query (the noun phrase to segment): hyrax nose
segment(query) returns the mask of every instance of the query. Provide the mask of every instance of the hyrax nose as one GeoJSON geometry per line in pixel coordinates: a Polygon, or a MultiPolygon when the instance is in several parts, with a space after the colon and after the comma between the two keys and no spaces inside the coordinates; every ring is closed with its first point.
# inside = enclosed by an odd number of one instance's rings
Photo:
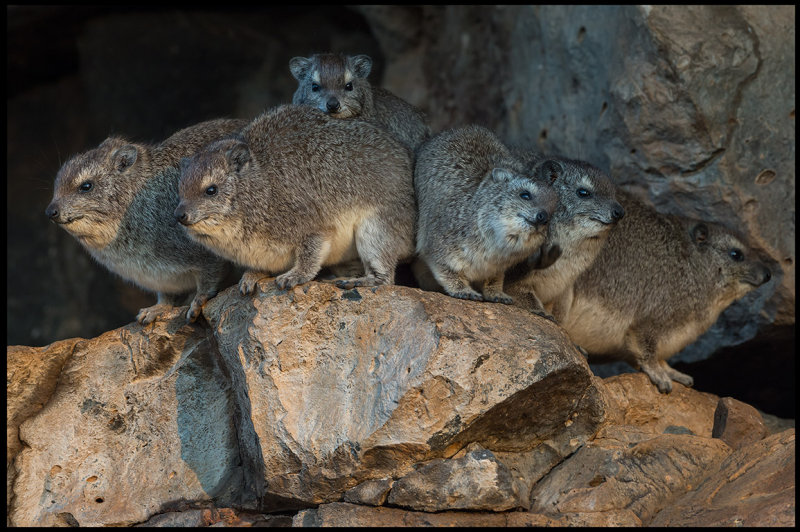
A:
{"type": "Polygon", "coordinates": [[[51,203],[46,209],[45,214],[52,220],[57,218],[59,214],[58,206],[54,203],[51,203]]]}
{"type": "Polygon", "coordinates": [[[335,112],[339,111],[340,107],[340,104],[337,98],[330,98],[326,103],[327,110],[330,112],[335,112]]]}
{"type": "Polygon", "coordinates": [[[185,211],[185,206],[181,204],[175,209],[174,214],[175,222],[178,222],[185,226],[188,221],[188,218],[185,211]]]}
{"type": "Polygon", "coordinates": [[[624,209],[620,204],[616,204],[612,209],[611,215],[613,220],[618,221],[624,217],[625,213],[624,209]]]}
{"type": "Polygon", "coordinates": [[[549,215],[547,211],[541,210],[535,214],[534,219],[534,225],[543,225],[547,223],[549,219],[549,215]]]}

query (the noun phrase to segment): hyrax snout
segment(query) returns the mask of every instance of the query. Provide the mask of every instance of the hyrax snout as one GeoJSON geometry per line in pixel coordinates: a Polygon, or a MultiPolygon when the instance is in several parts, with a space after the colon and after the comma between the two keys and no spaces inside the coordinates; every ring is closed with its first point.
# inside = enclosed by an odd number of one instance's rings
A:
{"type": "Polygon", "coordinates": [[[626,360],[646,373],[663,394],[672,390],[672,379],[690,387],[694,379],[669,367],[666,360],[694,341],[716,321],[721,312],[736,300],[770,280],[771,271],[738,235],[721,225],[658,212],[627,193],[618,192],[626,213],[613,230],[594,262],[575,282],[573,298],[561,323],[573,340],[592,355],[626,360]]]}
{"type": "Polygon", "coordinates": [[[409,150],[382,128],[363,121],[336,120],[316,109],[304,106],[284,105],[266,112],[249,124],[238,137],[213,143],[183,165],[180,186],[180,202],[174,213],[192,239],[218,254],[248,269],[240,283],[242,293],[252,293],[259,278],[277,274],[276,283],[279,288],[288,288],[312,280],[321,267],[360,258],[365,270],[364,277],[336,282],[343,287],[392,283],[397,262],[413,255],[415,208],[412,182],[413,172],[409,150]]]}
{"type": "Polygon", "coordinates": [[[533,179],[525,174],[522,165],[492,132],[475,125],[441,132],[423,144],[418,151],[415,172],[415,184],[419,209],[417,236],[418,257],[425,262],[436,280],[449,295],[459,298],[511,303],[512,299],[503,290],[504,271],[542,246],[547,236],[549,222],[556,208],[558,198],[549,183],[533,179]],[[472,287],[473,283],[480,284],[481,294],[472,287]]]}
{"type": "Polygon", "coordinates": [[[558,196],[558,205],[551,221],[548,239],[541,253],[535,253],[508,271],[506,277],[506,290],[514,299],[516,305],[535,311],[543,307],[552,313],[556,321],[561,321],[564,307],[568,305],[572,295],[572,286],[579,275],[591,265],[616,224],[625,216],[625,209],[616,199],[616,187],[603,171],[584,161],[552,156],[547,157],[532,151],[516,152],[524,162],[529,173],[537,176],[539,180],[551,182],[558,196]]]}
{"type": "Polygon", "coordinates": [[[372,59],[366,55],[347,55],[336,53],[323,53],[305,57],[295,57],[290,60],[290,72],[299,83],[291,103],[314,107],[335,118],[359,118],[373,121],[388,129],[391,133],[413,151],[429,136],[430,132],[424,113],[404,100],[387,90],[372,86],[367,78],[372,68],[372,59]]]}
{"type": "Polygon", "coordinates": [[[144,324],[150,323],[177,302],[179,297],[193,291],[195,295],[186,316],[188,321],[195,321],[204,303],[215,294],[228,266],[226,262],[190,240],[174,221],[172,214],[178,202],[179,161],[181,157],[191,154],[211,140],[234,132],[245,125],[245,121],[224,119],[206,122],[181,130],[157,146],[130,142],[118,137],[108,138],[96,148],[74,156],[63,165],[56,176],[53,198],[44,213],[79,241],[96,260],[113,272],[145,289],[158,293],[158,303],[139,312],[137,319],[144,324]]]}

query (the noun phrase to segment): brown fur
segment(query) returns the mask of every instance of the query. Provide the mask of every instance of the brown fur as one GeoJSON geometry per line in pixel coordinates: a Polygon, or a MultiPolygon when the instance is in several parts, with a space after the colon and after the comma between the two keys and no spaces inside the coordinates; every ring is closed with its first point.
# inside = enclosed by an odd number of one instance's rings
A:
{"type": "Polygon", "coordinates": [[[172,214],[178,203],[179,164],[182,157],[190,155],[211,141],[233,133],[245,125],[247,121],[222,119],[200,123],[179,131],[157,146],[135,143],[116,137],[108,138],[96,148],[75,156],[65,163],[57,174],[53,199],[46,211],[48,216],[77,239],[95,259],[113,272],[145,289],[158,292],[158,303],[139,312],[137,319],[144,324],[152,322],[177,302],[177,296],[195,290],[195,296],[187,313],[187,321],[194,321],[200,313],[202,305],[215,294],[228,266],[225,262],[190,240],[174,221],[172,214]]]}
{"type": "Polygon", "coordinates": [[[413,254],[415,207],[413,192],[411,158],[408,150],[383,129],[363,121],[336,120],[318,110],[305,106],[285,105],[265,112],[246,127],[238,138],[216,142],[184,164],[180,187],[181,202],[175,213],[192,238],[216,253],[249,269],[239,283],[242,293],[252,293],[258,278],[280,273],[275,282],[282,289],[312,280],[321,267],[360,258],[365,268],[365,277],[337,282],[342,287],[393,283],[396,262],[413,254]]]}
{"type": "Polygon", "coordinates": [[[620,192],[618,196],[626,212],[591,266],[576,280],[573,299],[561,323],[573,340],[591,354],[624,359],[645,372],[663,394],[672,390],[672,379],[688,386],[693,384],[692,378],[671,368],[665,361],[704,333],[731,303],[770,279],[770,271],[741,239],[721,225],[660,213],[628,194],[620,192]]]}

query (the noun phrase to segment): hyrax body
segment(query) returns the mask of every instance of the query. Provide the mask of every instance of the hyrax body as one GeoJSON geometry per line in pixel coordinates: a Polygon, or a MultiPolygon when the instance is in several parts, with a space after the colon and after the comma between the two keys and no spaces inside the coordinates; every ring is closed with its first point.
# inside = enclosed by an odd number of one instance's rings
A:
{"type": "Polygon", "coordinates": [[[190,239],[179,225],[175,224],[173,214],[178,202],[179,167],[181,158],[190,155],[210,142],[235,132],[245,125],[247,121],[220,119],[201,123],[181,130],[156,146],[129,142],[119,137],[110,137],[96,148],[75,156],[65,163],[57,174],[53,199],[45,213],[78,240],[96,260],[113,272],[147,290],[158,293],[158,303],[139,312],[137,319],[144,324],[150,323],[177,302],[179,296],[196,291],[186,316],[188,321],[194,321],[209,298],[214,296],[227,269],[227,263],[190,239]]]}
{"type": "Polygon", "coordinates": [[[616,199],[616,188],[605,173],[587,162],[559,157],[546,157],[533,151],[513,151],[523,160],[529,173],[551,182],[558,196],[558,205],[551,219],[548,240],[541,253],[536,253],[506,273],[506,290],[514,299],[514,305],[535,310],[543,307],[550,311],[557,322],[563,319],[564,308],[569,306],[572,296],[572,287],[578,276],[590,266],[605,243],[612,229],[624,215],[624,209],[616,199]]]}
{"type": "Polygon", "coordinates": [[[360,258],[365,268],[365,277],[337,282],[343,288],[393,283],[397,262],[413,255],[415,208],[412,179],[413,171],[409,150],[382,128],[364,121],[336,120],[316,109],[307,106],[285,105],[265,112],[243,129],[239,137],[214,143],[191,159],[183,168],[180,186],[181,201],[174,213],[192,238],[216,253],[248,269],[240,283],[242,293],[251,293],[260,278],[279,273],[276,282],[279,288],[288,288],[311,280],[323,266],[360,258]]]}
{"type": "Polygon", "coordinates": [[[645,372],[663,394],[672,390],[672,379],[690,387],[693,378],[671,368],[665,361],[691,343],[714,323],[722,311],[734,301],[770,279],[770,271],[740,239],[721,225],[660,213],[621,190],[618,195],[625,209],[626,215],[613,230],[594,262],[575,282],[573,298],[561,324],[574,340],[592,355],[625,360],[645,372]]]}
{"type": "Polygon", "coordinates": [[[366,55],[347,56],[342,54],[327,53],[313,55],[309,57],[295,57],[290,60],[290,71],[299,83],[291,101],[295,104],[312,106],[336,118],[359,118],[373,121],[385,127],[413,151],[429,136],[430,131],[423,113],[415,107],[385,89],[373,87],[367,79],[372,67],[372,59],[366,55]]]}
{"type": "Polygon", "coordinates": [[[540,182],[526,176],[522,165],[490,130],[473,125],[439,133],[423,144],[418,151],[415,172],[415,185],[419,210],[417,234],[417,251],[419,258],[425,262],[436,280],[450,296],[466,299],[483,300],[511,303],[511,299],[503,290],[504,270],[537,250],[546,240],[548,223],[557,203],[557,196],[548,183],[540,182]],[[482,295],[471,287],[472,282],[482,284],[482,295]]]}

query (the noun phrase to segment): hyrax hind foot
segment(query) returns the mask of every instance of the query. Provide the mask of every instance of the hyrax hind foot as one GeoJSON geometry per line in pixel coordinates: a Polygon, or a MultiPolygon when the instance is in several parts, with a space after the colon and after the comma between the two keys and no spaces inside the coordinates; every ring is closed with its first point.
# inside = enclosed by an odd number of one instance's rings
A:
{"type": "Polygon", "coordinates": [[[249,270],[244,273],[239,283],[239,290],[242,295],[247,295],[255,292],[258,281],[269,276],[267,273],[263,272],[249,270]]]}
{"type": "Polygon", "coordinates": [[[673,380],[688,387],[693,387],[693,378],[688,375],[678,371],[670,367],[665,360],[660,360],[659,363],[669,377],[673,380]]]}
{"type": "Polygon", "coordinates": [[[346,279],[336,280],[335,284],[338,288],[347,289],[351,289],[357,287],[372,287],[387,284],[391,284],[389,280],[375,275],[367,275],[367,276],[351,279],[346,279]]]}
{"type": "Polygon", "coordinates": [[[149,324],[158,319],[164,314],[175,308],[170,304],[158,303],[155,305],[141,309],[137,315],[137,320],[140,324],[145,325],[149,324]]]}

